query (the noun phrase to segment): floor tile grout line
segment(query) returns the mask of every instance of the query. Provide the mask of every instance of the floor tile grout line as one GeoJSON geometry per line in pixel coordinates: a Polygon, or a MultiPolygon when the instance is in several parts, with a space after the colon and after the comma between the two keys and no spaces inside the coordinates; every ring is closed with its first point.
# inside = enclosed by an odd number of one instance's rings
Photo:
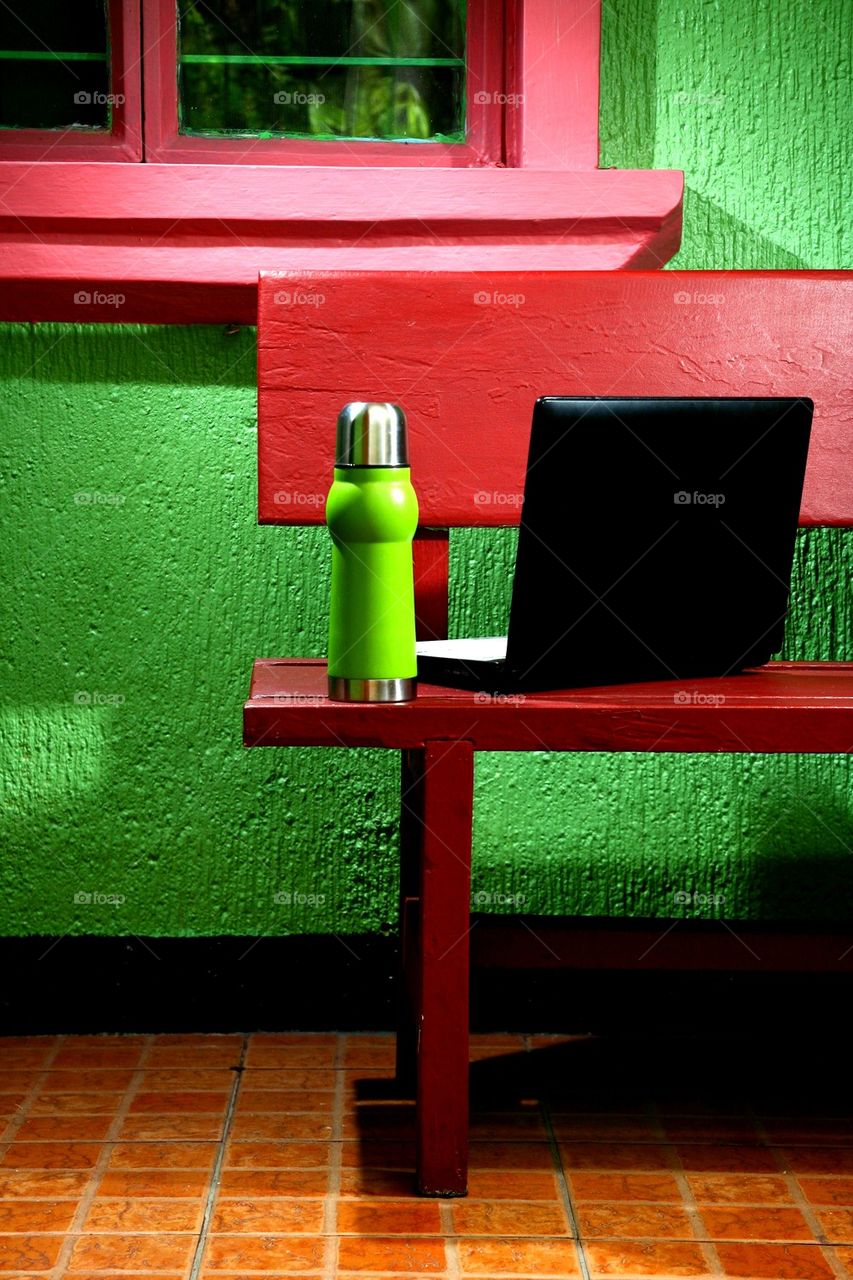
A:
{"type": "Polygon", "coordinates": [[[10,1117],[4,1127],[2,1137],[0,1141],[0,1158],[4,1157],[22,1125],[29,1117],[29,1111],[44,1083],[47,1075],[51,1069],[52,1063],[65,1043],[65,1037],[61,1035],[56,1037],[56,1041],[52,1049],[48,1053],[41,1067],[36,1069],[33,1080],[16,1114],[10,1117]]]}
{"type": "MultiPolygon", "coordinates": [[[[853,1246],[853,1238],[823,1243],[815,1238],[803,1239],[792,1235],[772,1236],[750,1235],[746,1233],[728,1236],[712,1235],[668,1235],[601,1231],[585,1237],[585,1241],[626,1241],[659,1244],[697,1244],[795,1247],[830,1251],[853,1246]]],[[[503,1230],[499,1232],[469,1232],[457,1233],[453,1227],[444,1225],[444,1210],[452,1211],[452,1203],[441,1201],[439,1205],[442,1221],[437,1231],[397,1232],[387,1230],[363,1230],[338,1233],[336,1239],[361,1240],[430,1240],[451,1237],[452,1242],[492,1242],[497,1238],[521,1243],[544,1242],[559,1244],[574,1242],[574,1238],[566,1233],[532,1231],[526,1233],[503,1230]]],[[[314,1240],[327,1237],[328,1232],[285,1230],[248,1232],[232,1229],[215,1232],[217,1236],[240,1241],[262,1233],[264,1238],[286,1240],[314,1240]]],[[[182,1229],[163,1230],[156,1228],[145,1230],[136,1227],[130,1233],[122,1229],[103,1229],[91,1234],[108,1241],[118,1235],[132,1234],[144,1237],[182,1238],[195,1233],[182,1229]]],[[[17,1239],[22,1235],[33,1234],[40,1236],[67,1236],[71,1228],[29,1232],[15,1231],[0,1232],[0,1241],[6,1238],[17,1239]]],[[[173,1203],[168,1197],[145,1197],[146,1201],[173,1203]]],[[[541,1206],[552,1205],[554,1201],[542,1201],[541,1206]]],[[[253,1203],[263,1202],[265,1197],[257,1197],[253,1203]]],[[[375,1204],[383,1205],[382,1198],[377,1197],[375,1204]]],[[[162,1268],[174,1275],[174,1269],[162,1268]]],[[[266,1197],[279,1202],[280,1197],[266,1197]]]]}
{"type": "Polygon", "coordinates": [[[462,1269],[459,1251],[459,1240],[455,1229],[453,1217],[453,1204],[445,1199],[439,1201],[439,1213],[440,1229],[443,1239],[445,1258],[445,1274],[448,1280],[461,1280],[462,1274],[462,1269]]]}
{"type": "MultiPolygon", "coordinates": [[[[608,1138],[583,1140],[568,1136],[558,1136],[557,1142],[593,1148],[616,1145],[623,1148],[638,1146],[656,1148],[673,1146],[701,1148],[707,1146],[727,1148],[748,1146],[781,1154],[800,1150],[849,1151],[853,1144],[780,1144],[740,1143],[734,1144],[718,1142],[696,1143],[668,1139],[638,1143],[616,1135],[608,1138]]],[[[515,1137],[500,1135],[470,1138],[472,1146],[500,1144],[510,1147],[528,1145],[548,1145],[532,1132],[529,1136],[515,1137]]],[[[249,1137],[239,1139],[239,1144],[272,1143],[282,1146],[310,1146],[325,1147],[330,1139],[302,1137],[286,1138],[249,1137]]],[[[186,1144],[216,1144],[219,1140],[215,1138],[186,1136],[172,1140],[160,1137],[123,1139],[137,1146],[160,1144],[165,1141],[179,1141],[186,1144]]],[[[41,1119],[101,1118],[114,1112],[52,1112],[37,1116],[41,1119]]],[[[397,1139],[390,1135],[364,1138],[343,1137],[332,1141],[339,1143],[380,1143],[392,1141],[413,1142],[412,1138],[397,1139]]],[[[319,1119],[329,1116],[329,1111],[297,1113],[285,1110],[267,1112],[257,1111],[243,1114],[263,1116],[290,1116],[298,1114],[309,1114],[319,1119]]],[[[829,1172],[806,1170],[802,1177],[840,1178],[853,1176],[853,1171],[829,1172]]],[[[36,1146],[56,1143],[57,1137],[25,1138],[26,1143],[36,1146]]],[[[220,1117],[222,1112],[218,1110],[209,1112],[192,1112],[193,1117],[220,1117]]],[[[153,1111],[145,1115],[156,1117],[183,1114],[179,1111],[153,1111]]],[[[762,1177],[762,1171],[742,1171],[744,1177],[762,1177]]],[[[75,1141],[99,1143],[108,1139],[82,1138],[75,1141]]],[[[13,1144],[14,1138],[5,1139],[5,1149],[13,1144]]],[[[11,1117],[8,1122],[10,1126],[18,1117],[11,1117]]],[[[503,1166],[495,1166],[496,1172],[503,1166]]]]}
{"type": "Polygon", "coordinates": [[[227,1143],[229,1138],[243,1076],[249,1041],[249,1036],[245,1035],[242,1040],[240,1055],[224,1117],[222,1131],[212,1169],[200,1228],[193,1257],[186,1275],[188,1280],[198,1280],[207,1243],[211,1218],[219,1187],[227,1143]]]}
{"type": "MultiPolygon", "coordinates": [[[[281,1139],[265,1137],[249,1137],[236,1140],[238,1146],[270,1145],[277,1147],[317,1147],[319,1157],[330,1141],[336,1146],[349,1146],[397,1142],[414,1146],[414,1139],[389,1137],[369,1139],[346,1137],[339,1139],[281,1139]]],[[[182,1136],[170,1138],[156,1137],[145,1138],[123,1138],[121,1143],[143,1150],[147,1147],[158,1147],[167,1142],[179,1142],[182,1146],[218,1146],[219,1138],[182,1136]]],[[[511,1149],[515,1146],[548,1146],[547,1140],[540,1138],[531,1138],[525,1143],[506,1140],[500,1136],[473,1139],[471,1146],[478,1147],[500,1145],[511,1149]]],[[[853,1178],[853,1168],[836,1172],[814,1169],[802,1171],[797,1177],[824,1181],[835,1181],[853,1178]]],[[[738,1175],[746,1179],[758,1180],[766,1176],[779,1176],[778,1170],[737,1170],[738,1175]]],[[[34,1147],[55,1145],[60,1137],[22,1139],[26,1144],[34,1147]]],[[[506,1165],[477,1164],[478,1171],[508,1172],[506,1165]]],[[[79,1138],[67,1140],[96,1145],[110,1139],[104,1138],[79,1138]]],[[[723,1171],[697,1169],[691,1172],[713,1176],[731,1176],[723,1171]]],[[[769,1151],[784,1157],[787,1151],[796,1152],[796,1148],[770,1147],[769,1151]]],[[[182,1114],[179,1112],[149,1113],[154,1119],[182,1114]]],[[[326,1160],[319,1158],[317,1164],[301,1166],[307,1168],[326,1168],[326,1160]]],[[[591,1165],[587,1167],[605,1171],[613,1167],[606,1162],[600,1165],[591,1165]]],[[[193,1113],[197,1115],[221,1117],[222,1111],[215,1113],[193,1113]]],[[[49,1113],[38,1117],[46,1119],[65,1118],[49,1113]]],[[[602,1145],[608,1146],[617,1145],[624,1148],[628,1144],[616,1141],[602,1145]]],[[[276,1113],[244,1113],[287,1116],[291,1113],[280,1112],[276,1113]]],[[[637,1166],[636,1172],[655,1172],[655,1168],[645,1169],[637,1166]]],[[[570,1140],[557,1137],[558,1144],[569,1145],[570,1140]]],[[[848,1150],[850,1148],[826,1148],[825,1150],[848,1150]]],[[[66,1118],[88,1118],[88,1113],[80,1117],[70,1116],[66,1118]]],[[[261,1167],[277,1168],[282,1166],[275,1164],[261,1167]]],[[[105,1118],[104,1113],[97,1113],[97,1118],[105,1118]]],[[[667,1146],[672,1144],[660,1143],[656,1147],[667,1146]]],[[[18,1144],[10,1140],[9,1147],[18,1144]]],[[[753,1203],[768,1203],[760,1200],[753,1203]]],[[[836,1203],[828,1200],[827,1205],[836,1203]]]]}
{"type": "MultiPolygon", "coordinates": [[[[787,1236],[751,1236],[746,1234],[712,1238],[681,1235],[602,1233],[585,1236],[586,1242],[594,1241],[631,1242],[658,1244],[700,1244],[792,1247],[832,1252],[840,1248],[850,1249],[852,1241],[843,1239],[825,1244],[813,1239],[806,1240],[787,1236]]],[[[336,1238],[356,1240],[433,1240],[439,1235],[445,1239],[450,1236],[453,1243],[468,1241],[476,1243],[491,1242],[497,1238],[515,1243],[545,1242],[559,1244],[574,1243],[573,1238],[565,1233],[561,1234],[533,1232],[522,1234],[503,1231],[499,1233],[466,1233],[459,1235],[441,1225],[438,1231],[407,1233],[385,1231],[344,1233],[336,1238]]],[[[267,1239],[292,1240],[317,1240],[317,1232],[276,1231],[259,1233],[267,1239]]],[[[153,1229],[149,1231],[134,1230],[131,1234],[147,1238],[180,1239],[194,1233],[181,1230],[160,1231],[153,1229]]],[[[25,1234],[50,1237],[68,1235],[68,1230],[57,1229],[52,1231],[40,1230],[33,1232],[7,1232],[0,1234],[0,1238],[18,1239],[25,1234]]],[[[216,1236],[241,1241],[259,1232],[217,1231],[216,1236]]],[[[100,1239],[107,1240],[129,1233],[121,1231],[100,1231],[94,1234],[100,1239]]],[[[325,1232],[320,1232],[321,1238],[326,1239],[325,1232]]],[[[168,1274],[175,1274],[173,1267],[168,1274]]]]}
{"type": "MultiPolygon", "coordinates": [[[[773,1237],[750,1236],[746,1234],[722,1237],[718,1236],[671,1236],[632,1234],[632,1235],[600,1233],[593,1236],[588,1236],[586,1240],[607,1241],[625,1241],[661,1244],[685,1244],[744,1245],[761,1247],[776,1246],[783,1248],[804,1248],[820,1250],[849,1247],[851,1242],[844,1241],[825,1245],[814,1239],[804,1240],[785,1236],[773,1237]]],[[[703,1274],[702,1280],[709,1275],[714,1276],[714,1272],[707,1272],[703,1274]]],[[[842,1273],[843,1280],[847,1280],[846,1274],[842,1273]]],[[[719,1277],[727,1274],[721,1271],[719,1277]]]]}
{"type": "Polygon", "coordinates": [[[650,1110],[668,1160],[670,1169],[677,1185],[681,1201],[711,1276],[720,1276],[724,1274],[722,1264],[713,1241],[707,1238],[701,1213],[689,1183],[675,1144],[671,1142],[666,1134],[664,1124],[656,1105],[651,1103],[650,1110]]]}
{"type": "MultiPolygon", "coordinates": [[[[621,1147],[644,1146],[655,1148],[674,1145],[696,1147],[700,1149],[704,1146],[722,1147],[727,1144],[713,1143],[702,1144],[666,1141],[640,1144],[630,1142],[618,1136],[597,1141],[591,1140],[583,1142],[573,1138],[558,1135],[556,1139],[564,1145],[581,1145],[591,1148],[616,1145],[621,1147]]],[[[542,1138],[532,1133],[524,1138],[514,1138],[501,1135],[472,1137],[471,1146],[492,1145],[496,1142],[506,1146],[547,1145],[542,1138]]],[[[783,1154],[804,1150],[837,1151],[850,1151],[852,1146],[801,1144],[785,1144],[763,1146],[757,1143],[748,1144],[758,1150],[766,1150],[783,1154]]],[[[302,1137],[285,1138],[247,1137],[238,1140],[242,1145],[268,1141],[283,1146],[311,1146],[324,1147],[330,1139],[302,1137]]],[[[127,1138],[123,1140],[136,1145],[157,1144],[167,1141],[178,1141],[188,1144],[217,1144],[218,1138],[186,1136],[168,1139],[156,1136],[147,1138],[127,1138]]],[[[45,1112],[27,1118],[51,1119],[102,1118],[115,1112],[111,1111],[83,1112],[45,1112]]],[[[397,1138],[392,1135],[364,1138],[344,1137],[335,1141],[346,1143],[379,1143],[392,1141],[413,1142],[412,1138],[397,1138]]],[[[286,1110],[268,1111],[244,1111],[242,1114],[264,1116],[292,1116],[296,1114],[311,1114],[319,1119],[329,1117],[330,1111],[310,1113],[296,1113],[286,1110]]],[[[803,1177],[837,1178],[853,1176],[853,1166],[850,1170],[838,1172],[811,1170],[803,1170],[803,1177]]],[[[33,1145],[56,1143],[58,1139],[54,1137],[28,1138],[21,1140],[33,1145]]],[[[180,1111],[149,1111],[145,1116],[158,1117],[185,1114],[180,1111]]],[[[187,1113],[195,1117],[222,1117],[222,1108],[216,1111],[187,1113]]],[[[762,1177],[762,1171],[745,1171],[742,1176],[762,1177]]],[[[97,1142],[105,1139],[83,1138],[76,1141],[97,1142]]],[[[9,1138],[7,1148],[15,1139],[9,1138]]],[[[17,1118],[10,1117],[10,1124],[17,1118]]]]}
{"type": "Polygon", "coordinates": [[[547,1136],[562,1203],[568,1218],[575,1246],[580,1274],[583,1280],[591,1280],[591,1274],[584,1243],[581,1236],[576,1210],[562,1161],[562,1156],[553,1126],[548,1101],[540,1100],[539,1107],[542,1120],[547,1136]]]}
{"type": "MultiPolygon", "coordinates": [[[[568,1220],[574,1243],[580,1274],[583,1280],[590,1280],[590,1270],[585,1248],[581,1235],[573,1198],[562,1162],[562,1155],[553,1125],[550,1107],[547,1100],[539,1098],[538,1108],[546,1134],[559,1191],[559,1196],[568,1220]]],[[[522,1039],[525,1053],[535,1052],[532,1035],[524,1035],[522,1039]]]]}
{"type": "Polygon", "coordinates": [[[66,1273],[74,1247],[104,1176],[111,1157],[113,1144],[117,1141],[119,1133],[142,1081],[145,1063],[156,1038],[152,1035],[145,1038],[140,1048],[131,1079],[115,1112],[105,1138],[100,1144],[100,1152],[86,1184],[78,1200],[77,1207],[51,1273],[52,1280],[62,1280],[66,1273]]]}
{"type": "MultiPolygon", "coordinates": [[[[705,1139],[689,1139],[681,1137],[647,1138],[627,1137],[617,1134],[586,1138],[562,1134],[559,1138],[560,1142],[593,1147],[615,1144],[625,1147],[651,1147],[670,1146],[689,1147],[750,1148],[788,1151],[801,1149],[814,1150],[850,1150],[853,1145],[853,1140],[847,1143],[793,1142],[771,1142],[763,1143],[756,1140],[716,1139],[712,1137],[705,1139]]],[[[500,1139],[509,1143],[529,1141],[533,1139],[523,1137],[500,1139]]],[[[473,1139],[477,1141],[488,1141],[491,1139],[473,1139]]],[[[846,1176],[842,1174],[825,1176],[846,1176]]]]}
{"type": "Polygon", "coordinates": [[[771,1152],[784,1177],[795,1205],[799,1209],[814,1237],[814,1243],[820,1247],[822,1255],[838,1280],[848,1280],[848,1272],[834,1248],[827,1239],[815,1210],[808,1200],[799,1184],[797,1177],[785,1167],[789,1163],[784,1156],[784,1148],[771,1146],[763,1122],[756,1116],[753,1121],[762,1141],[771,1152]]]}
{"type": "MultiPolygon", "coordinates": [[[[534,1201],[513,1196],[499,1199],[472,1196],[465,1198],[464,1204],[531,1204],[535,1207],[549,1206],[553,1203],[552,1199],[541,1199],[534,1201]]],[[[585,1199],[582,1203],[594,1208],[603,1204],[615,1204],[620,1207],[631,1206],[639,1206],[643,1208],[672,1207],[673,1201],[640,1201],[631,1197],[630,1199],[602,1199],[596,1202],[585,1199]]],[[[764,1210],[773,1211],[794,1207],[789,1204],[772,1204],[762,1203],[746,1204],[727,1201],[723,1204],[706,1204],[706,1208],[746,1208],[760,1212],[764,1210]]],[[[565,1233],[557,1234],[550,1231],[501,1231],[501,1235],[511,1236],[515,1239],[526,1240],[531,1235],[540,1236],[544,1239],[565,1240],[565,1233]]],[[[832,1248],[840,1244],[846,1248],[853,1244],[853,1232],[848,1240],[801,1240],[789,1239],[784,1243],[793,1244],[820,1244],[822,1248],[832,1248]]],[[[754,1236],[744,1235],[730,1237],[743,1243],[753,1240],[758,1243],[771,1243],[777,1236],[754,1236]]],[[[294,1196],[276,1196],[270,1193],[270,1196],[255,1196],[255,1199],[272,1199],[276,1201],[294,1201],[299,1202],[316,1197],[294,1196]]],[[[338,1235],[397,1235],[396,1231],[339,1231],[338,1235]]],[[[68,1201],[72,1196],[26,1196],[27,1201],[68,1201]]],[[[316,1235],[315,1231],[265,1231],[264,1235],[316,1235]]],[[[169,1204],[174,1202],[174,1196],[146,1196],[141,1199],[169,1204]]],[[[821,1204],[822,1210],[850,1210],[849,1204],[821,1204]]],[[[465,1236],[488,1239],[489,1235],[488,1231],[463,1231],[465,1236]]],[[[127,1196],[99,1196],[100,1201],[126,1201],[127,1196]]],[[[392,1199],[401,1198],[390,1193],[387,1195],[374,1197],[377,1203],[392,1199]]],[[[703,1238],[724,1242],[730,1236],[708,1235],[703,1238]]],[[[215,1234],[230,1235],[242,1235],[239,1229],[215,1234]]],[[[0,1235],[20,1235],[19,1231],[0,1231],[0,1235]]],[[[56,1235],[56,1231],[37,1231],[41,1235],[56,1235]]],[[[259,1172],[279,1172],[278,1167],[273,1167],[259,1172]]],[[[246,1197],[238,1196],[225,1197],[225,1199],[240,1199],[246,1197]]],[[[186,1231],[178,1231],[177,1235],[187,1235],[186,1231]]],[[[141,1235],[150,1235],[149,1231],[141,1231],[141,1235]]],[[[326,1170],[310,1170],[310,1172],[323,1172],[326,1170]]],[[[658,1239],[658,1236],[649,1236],[649,1239],[658,1239]]],[[[660,1239],[669,1239],[669,1236],[660,1236],[660,1239]]],[[[685,1236],[685,1239],[694,1239],[694,1236],[685,1236]]],[[[418,1231],[418,1235],[431,1234],[418,1231]]],[[[104,1231],[104,1235],[110,1235],[109,1231],[104,1231]]],[[[410,1170],[396,1170],[402,1173],[410,1170]]],[[[3,1197],[10,1200],[14,1197],[3,1197]]],[[[175,1234],[168,1231],[164,1234],[175,1234]]],[[[315,1198],[326,1199],[322,1196],[315,1198]]]]}
{"type": "MultiPolygon", "coordinates": [[[[445,1199],[439,1199],[439,1228],[443,1240],[445,1259],[445,1274],[449,1280],[459,1280],[462,1275],[462,1266],[459,1247],[459,1238],[455,1226],[453,1213],[454,1203],[445,1199]]],[[[528,1037],[521,1037],[521,1050],[526,1053],[529,1048],[528,1037]]],[[[467,1185],[465,1203],[468,1203],[467,1185]]],[[[469,1152],[469,1174],[470,1172],[470,1150],[469,1152]]],[[[472,1141],[469,1135],[469,1148],[472,1141]]],[[[471,1064],[469,1060],[469,1072],[471,1064]]]]}
{"type": "MultiPolygon", "coordinates": [[[[342,1138],[344,1117],[345,1079],[343,1071],[339,1070],[336,1076],[330,1137],[328,1141],[329,1157],[327,1179],[327,1193],[324,1199],[323,1220],[324,1243],[323,1248],[323,1280],[334,1280],[338,1266],[339,1243],[337,1238],[338,1208],[340,1197],[342,1162],[342,1138]]],[[[338,1068],[345,1058],[347,1042],[347,1034],[341,1034],[336,1037],[334,1060],[334,1069],[338,1068]]]]}

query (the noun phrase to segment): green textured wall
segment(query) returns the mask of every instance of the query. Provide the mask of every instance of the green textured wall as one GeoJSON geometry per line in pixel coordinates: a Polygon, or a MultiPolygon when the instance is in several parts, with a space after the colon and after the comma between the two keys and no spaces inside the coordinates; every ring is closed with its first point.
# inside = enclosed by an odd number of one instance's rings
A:
{"type": "Polygon", "coordinates": [[[685,171],[685,217],[682,249],[670,265],[686,269],[830,269],[851,267],[853,183],[853,9],[848,0],[824,0],[807,5],[798,0],[611,0],[603,5],[602,46],[601,162],[602,166],[676,168],[685,171]]]}
{"type": "Polygon", "coordinates": [[[395,833],[395,776],[385,753],[243,751],[240,713],[253,658],[261,653],[321,652],[325,639],[326,531],[260,529],[256,523],[255,332],[228,337],[219,329],[47,326],[5,328],[0,349],[4,365],[4,524],[13,553],[3,559],[2,733],[8,794],[4,810],[0,919],[5,932],[272,933],[389,928],[395,833]]]}
{"type": "MultiPolygon", "coordinates": [[[[397,760],[382,752],[242,751],[239,707],[254,655],[323,651],[327,567],[325,531],[261,529],[255,525],[255,334],[226,335],[219,329],[45,326],[0,328],[3,389],[0,479],[7,550],[0,565],[4,621],[0,649],[3,782],[0,932],[182,934],[378,931],[393,929],[397,760]]],[[[839,914],[853,889],[853,825],[848,764],[842,759],[530,755],[479,758],[474,883],[480,904],[499,911],[512,896],[528,911],[717,914],[733,918],[839,914]],[[674,893],[717,895],[719,902],[681,908],[674,893]]],[[[853,167],[840,150],[850,137],[844,3],[804,12],[793,1],[679,4],[620,0],[604,7],[603,164],[683,167],[688,181],[684,246],[675,265],[698,268],[846,266],[851,259],[841,231],[853,167]]],[[[793,657],[853,658],[853,538],[826,529],[800,535],[787,651],[793,657]]],[[[453,537],[453,628],[458,634],[502,627],[514,539],[507,533],[465,531],[453,537]]]]}

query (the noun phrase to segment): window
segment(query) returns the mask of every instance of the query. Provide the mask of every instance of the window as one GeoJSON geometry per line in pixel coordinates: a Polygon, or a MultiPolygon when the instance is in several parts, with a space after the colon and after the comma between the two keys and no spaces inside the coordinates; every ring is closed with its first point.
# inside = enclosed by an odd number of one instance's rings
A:
{"type": "Polygon", "coordinates": [[[139,0],[28,0],[0,4],[0,154],[7,158],[59,160],[70,155],[77,159],[141,159],[142,153],[138,64],[139,58],[139,0]]]}
{"type": "Polygon", "coordinates": [[[41,2],[26,10],[26,20],[7,6],[0,9],[0,58],[4,67],[0,87],[0,127],[46,129],[109,129],[111,112],[108,59],[107,15],[103,0],[83,0],[72,8],[41,2]]]}
{"type": "Polygon", "coordinates": [[[406,4],[367,3],[363,0],[317,0],[307,5],[288,0],[262,0],[252,5],[236,5],[228,0],[193,0],[178,15],[178,108],[180,134],[265,136],[465,142],[465,8],[463,0],[408,0],[406,4]]]}
{"type": "Polygon", "coordinates": [[[174,0],[143,0],[146,159],[163,162],[356,164],[465,166],[502,163],[504,127],[504,0],[312,0],[183,0],[179,9],[174,0]]]}

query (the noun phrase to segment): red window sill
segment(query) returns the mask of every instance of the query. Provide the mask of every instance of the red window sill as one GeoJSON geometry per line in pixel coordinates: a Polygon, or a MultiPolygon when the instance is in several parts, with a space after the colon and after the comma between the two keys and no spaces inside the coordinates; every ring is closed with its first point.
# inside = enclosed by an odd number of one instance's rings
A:
{"type": "Polygon", "coordinates": [[[680,241],[683,176],[679,171],[381,168],[365,173],[355,168],[44,162],[37,165],[0,161],[0,319],[29,321],[146,322],[256,322],[258,271],[371,268],[376,269],[555,270],[657,268],[672,258],[680,241]]]}

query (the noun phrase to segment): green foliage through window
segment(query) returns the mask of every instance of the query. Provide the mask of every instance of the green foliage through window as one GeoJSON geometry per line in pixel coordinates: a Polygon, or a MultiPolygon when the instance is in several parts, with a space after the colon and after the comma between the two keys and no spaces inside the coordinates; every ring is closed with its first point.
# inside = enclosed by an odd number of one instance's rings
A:
{"type": "Polygon", "coordinates": [[[179,88],[181,132],[193,134],[240,134],[252,137],[300,137],[421,141],[428,140],[465,141],[465,0],[292,0],[194,0],[180,13],[179,88]]]}

